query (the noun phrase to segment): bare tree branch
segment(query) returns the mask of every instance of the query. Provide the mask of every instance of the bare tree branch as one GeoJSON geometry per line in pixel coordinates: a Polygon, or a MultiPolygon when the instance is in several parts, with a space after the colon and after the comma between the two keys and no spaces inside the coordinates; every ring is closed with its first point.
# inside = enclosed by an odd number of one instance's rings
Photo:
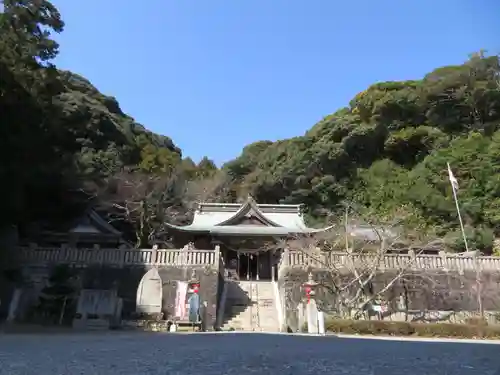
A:
{"type": "MultiPolygon", "coordinates": [[[[382,225],[367,221],[362,225],[353,225],[349,222],[348,213],[347,207],[343,225],[338,224],[330,231],[309,236],[297,236],[280,245],[294,252],[301,253],[309,260],[311,268],[316,267],[320,269],[323,274],[322,280],[317,280],[320,287],[327,291],[337,302],[333,308],[345,316],[358,318],[369,308],[381,299],[397,284],[401,282],[407,274],[412,274],[415,267],[416,258],[430,245],[424,244],[412,249],[415,257],[405,257],[406,261],[391,266],[391,275],[382,287],[374,288],[376,279],[387,271],[384,261],[387,255],[401,253],[401,243],[405,242],[405,236],[400,231],[401,220],[397,220],[391,225],[382,225]]],[[[439,241],[433,240],[433,247],[439,241]]],[[[407,246],[405,251],[410,250],[407,246]]]]}
{"type": "Polygon", "coordinates": [[[137,247],[145,247],[165,235],[168,231],[167,223],[182,225],[189,222],[198,203],[217,199],[225,196],[230,192],[231,180],[221,172],[215,172],[204,178],[188,180],[182,170],[175,170],[171,173],[159,174],[153,174],[123,170],[108,179],[104,187],[98,189],[97,195],[102,205],[110,211],[115,221],[121,221],[130,225],[133,229],[137,247]]]}

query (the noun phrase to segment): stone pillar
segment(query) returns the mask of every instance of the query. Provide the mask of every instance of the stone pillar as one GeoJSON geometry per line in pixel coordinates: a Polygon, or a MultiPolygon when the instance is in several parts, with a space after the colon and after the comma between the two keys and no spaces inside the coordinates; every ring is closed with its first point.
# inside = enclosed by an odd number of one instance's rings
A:
{"type": "Polygon", "coordinates": [[[280,280],[280,279],[284,274],[287,268],[290,266],[289,261],[289,249],[290,248],[286,247],[280,252],[280,255],[277,264],[277,279],[280,280]]]}
{"type": "Polygon", "coordinates": [[[93,244],[92,251],[90,254],[92,260],[93,260],[100,264],[103,264],[104,260],[104,254],[101,250],[100,252],[100,248],[99,244],[93,244]]]}
{"type": "Polygon", "coordinates": [[[319,333],[318,326],[318,312],[316,302],[313,298],[307,305],[306,308],[307,317],[308,329],[308,333],[314,334],[318,334],[319,333]]]}
{"type": "Polygon", "coordinates": [[[439,251],[439,256],[441,257],[442,261],[443,269],[445,270],[449,270],[448,259],[447,255],[445,251],[439,251]]]}
{"type": "Polygon", "coordinates": [[[409,258],[410,256],[409,262],[410,264],[409,269],[417,269],[418,267],[417,263],[416,254],[414,250],[413,249],[409,249],[408,252],[409,258]]]}
{"type": "Polygon", "coordinates": [[[70,261],[69,257],[69,253],[67,244],[61,244],[60,247],[60,254],[59,259],[64,262],[69,260],[70,261]]]}
{"type": "Polygon", "coordinates": [[[16,288],[11,299],[9,306],[7,321],[8,322],[14,322],[17,317],[17,314],[20,301],[22,293],[22,289],[18,288],[16,288]]]}
{"type": "Polygon", "coordinates": [[[75,249],[77,248],[77,236],[74,234],[70,234],[68,239],[69,247],[75,249]]]}
{"type": "Polygon", "coordinates": [[[318,324],[318,334],[323,335],[325,335],[325,326],[324,313],[323,311],[319,311],[317,312],[318,324]]]}
{"type": "Polygon", "coordinates": [[[205,332],[209,330],[210,325],[208,323],[209,318],[208,315],[208,305],[207,301],[203,301],[203,302],[200,307],[201,311],[200,310],[201,320],[201,331],[205,332]]]}
{"type": "Polygon", "coordinates": [[[300,331],[304,328],[303,327],[307,320],[306,320],[304,304],[303,303],[299,303],[297,307],[298,323],[298,331],[300,331]]]}
{"type": "Polygon", "coordinates": [[[215,260],[214,258],[214,263],[217,270],[219,270],[221,265],[220,263],[221,257],[220,245],[216,244],[218,245],[215,245],[214,254],[215,260]]]}
{"type": "Polygon", "coordinates": [[[150,261],[153,266],[157,265],[158,261],[158,245],[156,244],[152,246],[151,259],[150,261]]]}

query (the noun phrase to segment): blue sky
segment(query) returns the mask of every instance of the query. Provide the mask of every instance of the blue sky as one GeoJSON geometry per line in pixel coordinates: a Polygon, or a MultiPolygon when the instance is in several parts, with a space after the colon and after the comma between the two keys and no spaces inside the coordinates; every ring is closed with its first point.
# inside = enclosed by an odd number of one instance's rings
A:
{"type": "Polygon", "coordinates": [[[346,105],[353,96],[374,82],[418,78],[436,67],[463,62],[469,53],[483,48],[495,53],[500,52],[500,2],[493,0],[352,0],[348,1],[326,0],[162,0],[135,1],[89,0],[82,1],[54,0],[67,24],[65,32],[57,37],[62,50],[56,61],[58,66],[83,75],[105,94],[116,96],[124,111],[151,130],[171,137],[185,155],[197,160],[206,155],[220,164],[237,156],[245,145],[258,140],[274,140],[301,135],[321,118],[346,105]]]}

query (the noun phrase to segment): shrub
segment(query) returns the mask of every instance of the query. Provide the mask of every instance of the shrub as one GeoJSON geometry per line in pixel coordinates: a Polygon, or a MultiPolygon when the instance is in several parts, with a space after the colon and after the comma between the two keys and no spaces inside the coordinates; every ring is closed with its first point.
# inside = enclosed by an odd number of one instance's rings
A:
{"type": "Polygon", "coordinates": [[[480,326],[474,325],[462,324],[440,323],[414,323],[415,331],[415,335],[419,336],[430,337],[451,337],[472,338],[479,337],[478,335],[480,326]]]}
{"type": "Polygon", "coordinates": [[[485,318],[471,317],[473,318],[469,318],[465,319],[465,324],[471,325],[482,326],[488,325],[488,323],[486,319],[485,318]]]}
{"type": "Polygon", "coordinates": [[[366,334],[403,335],[410,335],[414,333],[414,330],[411,324],[406,322],[392,322],[369,320],[361,320],[357,321],[353,320],[331,320],[326,323],[326,330],[332,332],[356,334],[366,334]]]}
{"type": "Polygon", "coordinates": [[[429,323],[392,322],[388,321],[352,320],[341,320],[333,319],[325,322],[325,329],[329,332],[352,334],[377,335],[404,336],[439,337],[472,338],[500,338],[500,326],[488,325],[483,322],[476,321],[472,324],[429,323]]]}

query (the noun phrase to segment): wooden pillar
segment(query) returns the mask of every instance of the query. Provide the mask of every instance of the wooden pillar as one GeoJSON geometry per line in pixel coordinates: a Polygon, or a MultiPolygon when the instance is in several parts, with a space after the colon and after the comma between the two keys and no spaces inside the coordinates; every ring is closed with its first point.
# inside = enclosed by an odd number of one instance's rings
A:
{"type": "Polygon", "coordinates": [[[256,262],[256,281],[259,281],[259,276],[260,262],[259,253],[257,253],[256,256],[257,257],[256,262]]]}
{"type": "Polygon", "coordinates": [[[246,277],[247,281],[250,279],[250,255],[247,254],[247,273],[246,277]]]}
{"type": "Polygon", "coordinates": [[[271,272],[271,279],[273,282],[276,281],[275,272],[276,274],[276,261],[275,263],[276,258],[274,253],[268,252],[269,256],[268,255],[269,261],[270,264],[269,264],[271,272]]]}

